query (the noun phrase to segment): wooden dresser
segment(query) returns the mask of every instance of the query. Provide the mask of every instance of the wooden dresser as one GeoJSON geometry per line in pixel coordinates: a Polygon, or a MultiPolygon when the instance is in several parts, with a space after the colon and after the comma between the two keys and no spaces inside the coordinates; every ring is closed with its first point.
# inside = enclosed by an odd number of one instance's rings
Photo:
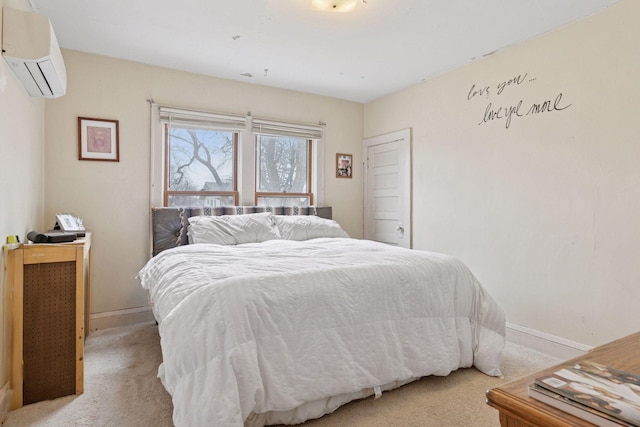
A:
{"type": "MultiPolygon", "coordinates": [[[[562,365],[558,365],[487,391],[487,403],[499,411],[500,422],[502,427],[592,427],[593,424],[538,401],[528,396],[528,387],[537,376],[550,374],[558,369],[562,365]]],[[[596,348],[584,355],[561,364],[590,360],[598,363],[634,373],[640,374],[640,332],[639,332],[596,348]]]]}
{"type": "Polygon", "coordinates": [[[54,244],[28,244],[9,250],[7,259],[9,308],[11,312],[12,326],[10,386],[12,390],[11,409],[15,409],[27,404],[83,392],[84,376],[83,362],[84,358],[84,343],[88,314],[88,297],[90,290],[91,236],[87,232],[87,236],[70,243],[54,244]]]}

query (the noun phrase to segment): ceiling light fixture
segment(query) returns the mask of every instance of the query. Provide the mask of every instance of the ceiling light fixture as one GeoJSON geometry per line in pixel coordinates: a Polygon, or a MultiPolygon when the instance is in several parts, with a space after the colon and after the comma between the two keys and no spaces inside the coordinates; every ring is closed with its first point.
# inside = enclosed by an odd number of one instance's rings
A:
{"type": "Polygon", "coordinates": [[[311,0],[312,9],[317,11],[336,12],[348,12],[353,11],[357,3],[360,1],[364,2],[364,0],[315,0],[311,0]]]}

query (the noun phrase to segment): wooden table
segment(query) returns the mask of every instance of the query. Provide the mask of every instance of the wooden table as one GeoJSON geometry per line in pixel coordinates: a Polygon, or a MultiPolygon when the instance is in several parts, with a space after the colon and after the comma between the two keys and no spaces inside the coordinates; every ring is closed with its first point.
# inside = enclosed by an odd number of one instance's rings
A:
{"type": "Polygon", "coordinates": [[[7,269],[9,306],[11,311],[11,368],[9,382],[13,391],[10,402],[10,410],[19,408],[24,404],[70,394],[81,394],[84,389],[84,339],[88,326],[91,256],[91,234],[69,243],[47,244],[26,244],[8,250],[7,269]]]}
{"type": "Polygon", "coordinates": [[[537,376],[550,374],[566,364],[587,360],[591,360],[598,363],[634,373],[640,374],[640,332],[638,332],[605,345],[596,348],[584,355],[558,365],[487,391],[487,403],[499,411],[500,422],[502,427],[567,427],[572,426],[581,427],[594,426],[592,424],[534,399],[528,396],[528,387],[537,376]]]}
{"type": "Polygon", "coordinates": [[[86,232],[85,236],[79,237],[75,241],[70,243],[72,245],[82,245],[84,253],[84,279],[85,295],[84,308],[85,312],[84,321],[84,333],[86,338],[90,331],[90,319],[91,309],[90,305],[91,299],[91,279],[92,275],[91,271],[92,267],[92,251],[91,232],[86,232]]]}

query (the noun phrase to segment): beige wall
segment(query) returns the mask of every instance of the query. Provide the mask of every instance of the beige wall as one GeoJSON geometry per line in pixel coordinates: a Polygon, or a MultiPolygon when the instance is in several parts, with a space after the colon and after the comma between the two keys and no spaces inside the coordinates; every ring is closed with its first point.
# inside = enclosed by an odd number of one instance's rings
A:
{"type": "MultiPolygon", "coordinates": [[[[31,98],[13,74],[4,60],[0,60],[0,163],[0,221],[0,244],[5,244],[7,235],[18,235],[21,242],[25,242],[28,231],[42,229],[43,196],[43,170],[44,100],[35,98],[31,98]]],[[[6,304],[6,275],[3,255],[0,259],[0,317],[3,321],[0,332],[0,389],[7,381],[7,356],[9,340],[6,304]]],[[[23,2],[0,0],[0,7],[24,8],[23,2]]],[[[1,46],[2,22],[0,18],[0,44],[1,46]]]]}
{"type": "Polygon", "coordinates": [[[93,232],[93,264],[92,313],[98,313],[147,306],[147,298],[135,276],[148,258],[149,248],[148,218],[149,206],[150,109],[147,99],[153,99],[157,104],[243,115],[251,112],[252,116],[308,123],[326,122],[325,142],[325,204],[333,206],[334,216],[353,237],[362,237],[362,174],[358,173],[352,180],[335,179],[335,152],[354,153],[354,163],[361,162],[363,108],[361,104],[181,72],[67,50],[63,50],[69,85],[66,96],[46,102],[45,220],[53,222],[55,212],[71,212],[84,218],[86,227],[93,232]],[[77,116],[119,120],[120,134],[120,162],[78,161],[77,116]]]}
{"type": "Polygon", "coordinates": [[[466,262],[504,308],[509,322],[585,344],[596,345],[640,329],[637,304],[640,299],[640,122],[638,118],[640,62],[640,1],[624,0],[604,12],[531,41],[510,48],[438,78],[365,105],[365,137],[409,127],[413,129],[414,247],[452,254],[466,262]],[[514,112],[507,129],[507,118],[484,120],[487,109],[516,107],[522,101],[518,117],[514,112]],[[555,111],[526,115],[532,105],[548,100],[555,111]],[[501,83],[520,76],[519,81],[499,91],[501,83]],[[478,94],[469,96],[473,85],[478,94]]]}

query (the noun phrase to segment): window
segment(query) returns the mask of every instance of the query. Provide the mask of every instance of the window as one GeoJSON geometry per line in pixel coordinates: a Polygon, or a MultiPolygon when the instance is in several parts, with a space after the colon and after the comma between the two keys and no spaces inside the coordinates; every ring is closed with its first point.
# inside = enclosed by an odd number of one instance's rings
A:
{"type": "MultiPolygon", "coordinates": [[[[237,204],[239,199],[237,170],[239,135],[246,127],[246,117],[223,115],[164,107],[159,107],[157,111],[159,120],[162,125],[162,139],[164,143],[162,153],[162,173],[158,174],[157,167],[153,167],[152,192],[152,202],[154,198],[154,181],[162,176],[162,205],[167,206],[225,206],[237,204]]],[[[152,152],[152,164],[159,165],[153,161],[158,158],[152,152]]]]}
{"type": "Polygon", "coordinates": [[[313,205],[313,195],[311,191],[312,155],[312,140],[287,136],[256,135],[256,192],[255,196],[257,205],[274,206],[313,205]]]}
{"type": "Polygon", "coordinates": [[[304,125],[259,119],[251,116],[236,116],[160,106],[152,102],[151,186],[150,191],[150,206],[220,206],[243,205],[298,206],[322,203],[322,139],[323,125],[304,125]]]}
{"type": "Polygon", "coordinates": [[[221,206],[236,205],[238,197],[236,173],[238,136],[237,132],[212,129],[196,126],[175,125],[171,123],[165,125],[166,154],[164,206],[221,206]]]}
{"type": "Polygon", "coordinates": [[[256,181],[255,204],[260,205],[283,206],[295,206],[312,205],[318,201],[313,195],[318,191],[319,176],[320,142],[322,135],[322,128],[318,126],[299,125],[258,119],[252,119],[252,130],[256,137],[256,181]]]}

